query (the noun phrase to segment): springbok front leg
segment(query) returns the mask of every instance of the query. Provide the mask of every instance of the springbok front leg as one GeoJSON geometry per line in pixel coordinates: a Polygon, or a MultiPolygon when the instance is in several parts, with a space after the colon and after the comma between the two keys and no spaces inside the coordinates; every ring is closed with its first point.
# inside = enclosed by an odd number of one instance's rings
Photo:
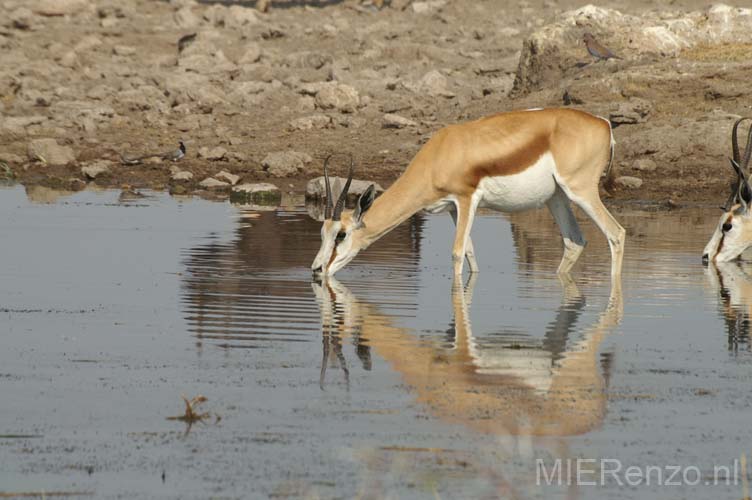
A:
{"type": "Polygon", "coordinates": [[[583,236],[571,208],[570,200],[557,184],[554,194],[547,203],[548,208],[560,229],[564,246],[564,253],[557,271],[558,275],[568,274],[580,256],[586,244],[586,241],[583,236]]]}
{"type": "Polygon", "coordinates": [[[457,197],[456,204],[456,233],[452,253],[454,276],[455,279],[461,279],[463,267],[464,258],[467,252],[472,246],[467,244],[470,240],[469,236],[478,202],[470,196],[457,197]]]}
{"type": "MultiPolygon", "coordinates": [[[[465,256],[467,260],[470,272],[473,273],[477,273],[479,269],[475,255],[474,248],[471,237],[468,235],[465,247],[465,256]]],[[[457,210],[455,205],[451,205],[448,210],[456,227],[457,226],[458,220],[457,210]]]]}

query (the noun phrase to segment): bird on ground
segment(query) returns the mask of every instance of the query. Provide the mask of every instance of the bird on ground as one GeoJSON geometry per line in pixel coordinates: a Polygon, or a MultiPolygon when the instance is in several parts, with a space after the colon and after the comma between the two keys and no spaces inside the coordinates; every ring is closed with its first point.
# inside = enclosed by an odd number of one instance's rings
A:
{"type": "Polygon", "coordinates": [[[175,162],[180,160],[185,157],[186,148],[183,142],[179,140],[179,147],[174,150],[162,153],[155,153],[138,156],[121,154],[120,156],[122,164],[129,165],[135,165],[140,164],[143,160],[151,158],[158,158],[175,162]]]}
{"type": "Polygon", "coordinates": [[[186,148],[183,142],[179,140],[179,147],[172,151],[164,153],[161,156],[162,159],[169,160],[175,162],[180,160],[185,157],[186,148]]]}
{"type": "Polygon", "coordinates": [[[622,58],[614,54],[613,52],[596,40],[594,36],[591,33],[587,32],[583,36],[583,40],[590,55],[594,57],[597,62],[601,60],[606,60],[611,58],[622,59],[622,58]]]}

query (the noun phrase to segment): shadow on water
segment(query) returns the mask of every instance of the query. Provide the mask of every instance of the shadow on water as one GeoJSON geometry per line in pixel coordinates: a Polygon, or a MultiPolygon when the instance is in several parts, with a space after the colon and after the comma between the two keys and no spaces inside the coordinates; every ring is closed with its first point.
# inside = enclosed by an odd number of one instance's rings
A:
{"type": "Polygon", "coordinates": [[[709,285],[716,293],[718,297],[719,312],[724,321],[728,343],[728,351],[735,353],[742,351],[750,352],[750,324],[752,309],[752,274],[750,274],[750,263],[735,261],[727,263],[711,264],[706,268],[706,277],[709,285]]]}
{"type": "MultiPolygon", "coordinates": [[[[320,223],[313,220],[303,210],[287,212],[241,211],[233,238],[229,242],[210,235],[205,242],[190,249],[184,256],[185,271],[182,298],[187,321],[200,346],[207,340],[222,347],[257,348],[269,341],[313,341],[311,334],[319,329],[311,320],[316,311],[311,295],[309,262],[318,250],[320,242],[320,223]]],[[[387,270],[408,279],[417,273],[423,218],[415,217],[407,224],[401,225],[381,241],[378,250],[364,253],[355,267],[365,273],[387,270]]]]}

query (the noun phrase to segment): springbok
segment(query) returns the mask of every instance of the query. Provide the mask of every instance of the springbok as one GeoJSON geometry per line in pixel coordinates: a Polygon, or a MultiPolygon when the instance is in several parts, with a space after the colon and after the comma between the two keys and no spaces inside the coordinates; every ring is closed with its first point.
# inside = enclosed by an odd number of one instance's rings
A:
{"type": "Polygon", "coordinates": [[[608,239],[611,252],[611,279],[621,274],[625,231],[601,202],[598,187],[600,178],[613,159],[613,137],[609,121],[584,112],[570,109],[534,109],[497,114],[466,123],[448,126],[438,131],[420,150],[401,176],[377,200],[372,185],[361,195],[353,211],[343,211],[352,173],[352,161],[347,181],[336,204],[333,204],[325,160],[324,167],[327,201],[321,236],[321,247],[311,267],[314,275],[333,275],[372,243],[421,209],[433,213],[449,210],[457,226],[452,253],[454,278],[461,277],[465,257],[472,273],[478,270],[470,232],[476,210],[480,206],[502,211],[520,211],[547,205],[560,228],[564,244],[564,254],[558,269],[559,274],[567,274],[579,257],[586,243],[570,206],[571,200],[592,219],[608,239]]]}
{"type": "Polygon", "coordinates": [[[715,230],[703,253],[703,262],[725,262],[738,258],[752,243],[752,214],[750,214],[750,202],[752,202],[752,189],[749,184],[748,175],[749,162],[752,155],[752,125],[749,130],[743,158],[740,154],[738,139],[738,127],[744,120],[752,120],[751,116],[738,119],[734,124],[731,132],[732,146],[732,156],[730,163],[736,174],[736,181],[732,186],[731,194],[721,209],[723,213],[715,230]]]}

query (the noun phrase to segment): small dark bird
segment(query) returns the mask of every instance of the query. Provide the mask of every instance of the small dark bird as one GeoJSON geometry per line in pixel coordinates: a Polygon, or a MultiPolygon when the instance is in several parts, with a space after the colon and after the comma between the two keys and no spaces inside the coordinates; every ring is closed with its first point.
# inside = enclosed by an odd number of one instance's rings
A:
{"type": "Polygon", "coordinates": [[[616,55],[610,50],[597,41],[591,33],[587,32],[583,35],[584,43],[590,55],[594,57],[597,62],[601,60],[606,60],[611,58],[622,59],[622,58],[616,55]]]}
{"type": "Polygon", "coordinates": [[[179,140],[179,147],[174,150],[162,153],[155,153],[138,156],[130,155],[120,155],[122,163],[126,165],[136,165],[142,163],[143,160],[157,157],[165,160],[169,160],[175,162],[180,160],[185,157],[186,148],[183,142],[179,140]]]}
{"type": "Polygon", "coordinates": [[[163,159],[173,161],[178,161],[184,157],[186,152],[186,148],[183,142],[179,140],[179,147],[175,150],[162,154],[161,157],[163,159]]]}

